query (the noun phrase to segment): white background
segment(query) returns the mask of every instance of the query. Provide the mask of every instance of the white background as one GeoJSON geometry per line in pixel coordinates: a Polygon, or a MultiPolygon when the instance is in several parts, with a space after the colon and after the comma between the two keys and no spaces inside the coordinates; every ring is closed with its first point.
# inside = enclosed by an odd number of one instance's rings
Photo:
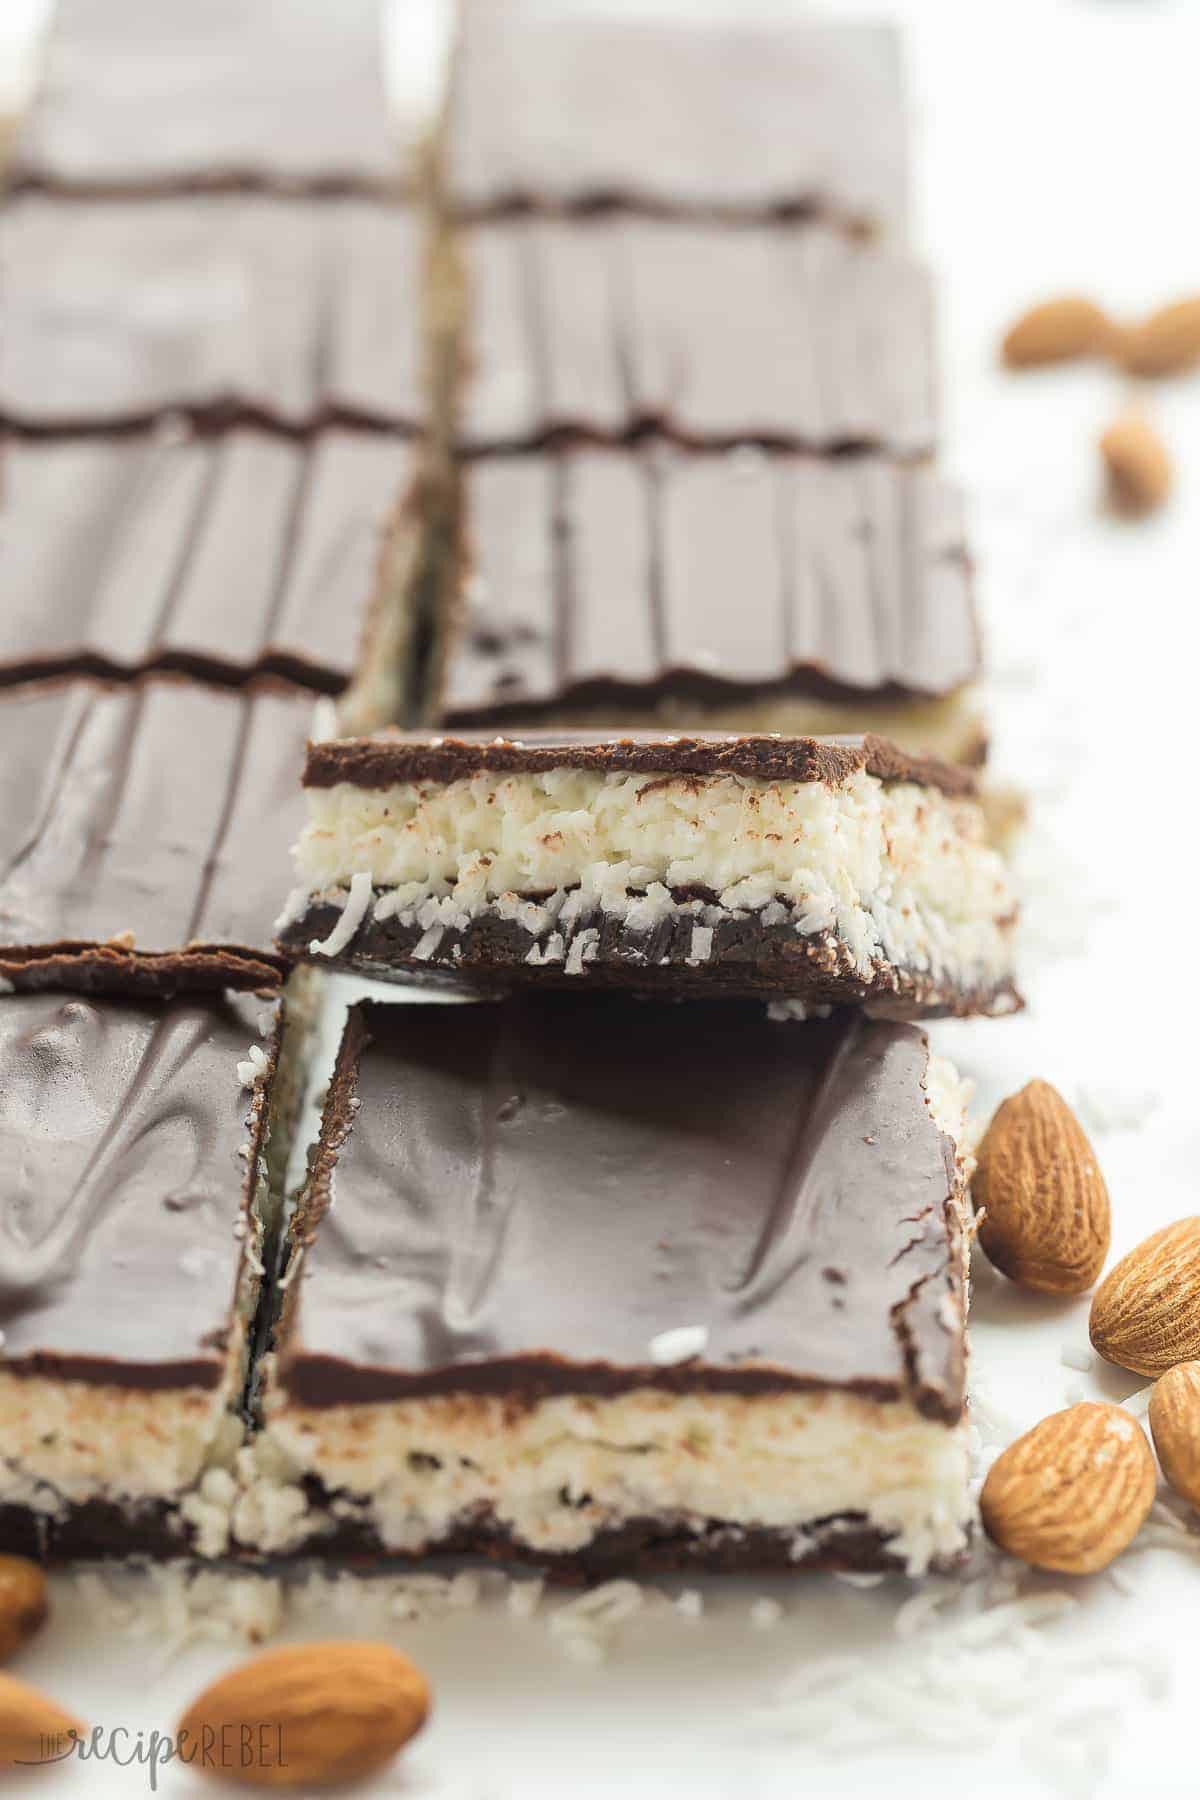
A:
{"type": "MultiPolygon", "coordinates": [[[[1144,394],[1178,458],[1173,506],[1152,523],[1125,525],[1102,514],[1094,440],[1127,397],[1116,373],[1092,368],[1017,377],[997,370],[994,347],[1005,323],[1030,300],[1080,288],[1130,313],[1199,287],[1200,10],[1142,0],[890,0],[904,24],[917,127],[918,239],[939,273],[948,464],[968,485],[989,648],[996,765],[1031,791],[1035,819],[1024,848],[1027,1013],[1017,1021],[937,1027],[936,1042],[976,1079],[979,1115],[1033,1075],[1052,1079],[1089,1119],[1113,1195],[1118,1251],[1165,1221],[1200,1209],[1200,1126],[1195,1103],[1198,979],[1194,908],[1200,583],[1200,383],[1188,379],[1144,394]]],[[[895,1615],[914,1590],[899,1580],[862,1592],[832,1578],[702,1584],[704,1617],[692,1621],[652,1596],[615,1632],[599,1667],[574,1661],[549,1626],[558,1597],[528,1622],[509,1617],[502,1593],[440,1618],[381,1624],[359,1586],[339,1606],[288,1614],[293,1637],[384,1631],[423,1665],[436,1688],[436,1720],[394,1771],[363,1792],[467,1800],[613,1794],[771,1800],[838,1792],[917,1794],[958,1783],[972,1793],[1198,1794],[1195,1705],[1200,1691],[1200,1561],[1193,1552],[1153,1548],[1123,1559],[1115,1576],[1074,1583],[1022,1577],[1022,1593],[1069,1592],[1078,1603],[1065,1617],[972,1646],[970,1620],[1005,1597],[990,1569],[945,1600],[925,1628],[899,1638],[895,1615]],[[766,1593],[784,1613],[771,1629],[751,1623],[751,1603],[766,1593]],[[824,1710],[804,1700],[836,1675],[824,1710]],[[831,1653],[861,1659],[831,1670],[831,1653]]],[[[139,1584],[139,1623],[96,1625],[72,1578],[61,1577],[54,1622],[15,1667],[94,1722],[166,1731],[195,1690],[239,1653],[230,1643],[170,1645],[166,1613],[139,1584]]],[[[1139,1384],[1113,1370],[1085,1374],[1063,1365],[1062,1350],[1086,1348],[1086,1306],[1026,1299],[979,1269],[972,1328],[985,1434],[994,1439],[1083,1394],[1123,1398],[1139,1384]]],[[[7,1790],[133,1796],[149,1791],[143,1771],[68,1767],[7,1790]]],[[[406,93],[423,87],[429,0],[405,0],[392,62],[406,93]]],[[[1,81],[16,86],[24,26],[41,8],[7,0],[0,10],[1,81]]],[[[159,1790],[175,1797],[214,1791],[194,1776],[169,1769],[159,1790]]]]}

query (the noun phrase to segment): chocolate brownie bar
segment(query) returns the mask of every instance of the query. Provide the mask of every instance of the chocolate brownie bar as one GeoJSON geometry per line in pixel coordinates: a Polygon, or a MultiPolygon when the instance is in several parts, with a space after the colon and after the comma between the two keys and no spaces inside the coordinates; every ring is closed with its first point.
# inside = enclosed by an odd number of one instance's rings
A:
{"type": "Polygon", "coordinates": [[[903,753],[885,740],[689,734],[530,733],[519,739],[386,733],[311,745],[304,774],[310,815],[295,852],[297,884],[281,916],[280,950],[386,979],[436,971],[480,985],[610,986],[671,994],[763,993],[813,1006],[860,1002],[895,1017],[1010,1010],[1018,1004],[1013,975],[1014,898],[1008,871],[989,845],[968,770],[903,753]]]}
{"type": "Polygon", "coordinates": [[[0,1468],[0,1539],[5,1549],[48,1558],[223,1549],[210,1530],[224,1518],[204,1492],[233,1485],[225,1470],[243,1439],[243,1401],[272,1204],[269,1168],[283,1117],[274,1083],[278,1048],[277,1008],[244,995],[165,1003],[23,995],[0,999],[0,1415],[5,1449],[0,1468]]]}
{"type": "Polygon", "coordinates": [[[749,443],[813,451],[878,450],[904,458],[928,453],[937,440],[931,297],[926,268],[901,250],[853,243],[826,227],[779,224],[716,227],[616,214],[580,220],[525,217],[470,225],[459,236],[464,326],[445,426],[464,452],[534,448],[562,438],[620,442],[653,429],[697,448],[749,443]]]}
{"type": "Polygon", "coordinates": [[[412,503],[415,457],[411,443],[377,434],[331,429],[301,441],[248,428],[208,436],[169,422],[135,435],[44,441],[11,438],[0,447],[0,577],[7,600],[0,620],[0,682],[75,672],[124,677],[151,669],[174,669],[208,680],[240,684],[256,674],[276,674],[329,695],[340,695],[359,673],[353,712],[375,724],[390,723],[402,714],[417,532],[412,503]]]}
{"type": "Polygon", "coordinates": [[[417,432],[424,422],[425,402],[420,320],[422,228],[413,212],[360,198],[314,203],[259,196],[209,195],[81,204],[29,193],[12,200],[0,215],[0,256],[5,270],[5,328],[0,340],[0,423],[33,432],[129,429],[175,412],[207,426],[251,421],[298,433],[333,421],[417,432]]]}
{"type": "Polygon", "coordinates": [[[239,187],[329,193],[396,189],[402,173],[384,91],[381,0],[252,0],[189,0],[185,6],[164,5],[161,0],[55,0],[35,98],[16,139],[11,176],[16,183],[75,193],[135,193],[239,187]]]}
{"type": "Polygon", "coordinates": [[[80,991],[168,995],[180,991],[259,988],[278,984],[288,963],[272,946],[273,924],[287,880],[287,850],[304,813],[296,779],[313,722],[313,697],[277,684],[263,683],[233,692],[163,676],[114,687],[82,679],[11,688],[0,694],[0,982],[18,989],[57,987],[80,991]]]}
{"type": "Polygon", "coordinates": [[[452,1549],[531,1559],[573,1576],[677,1566],[927,1568],[962,1551],[970,1515],[964,1409],[964,1087],[916,1028],[845,1013],[819,1023],[774,1022],[753,1002],[638,1006],[610,997],[542,995],[496,1005],[365,1005],[351,1012],[307,1185],[290,1228],[283,1305],[264,1397],[265,1437],[286,1505],[277,1505],[269,1482],[242,1515],[258,1548],[414,1556],[452,1549]]]}
{"type": "Polygon", "coordinates": [[[695,727],[815,734],[872,730],[951,760],[977,760],[985,735],[971,684],[979,673],[980,647],[959,491],[929,467],[907,468],[877,457],[817,458],[751,450],[699,454],[658,443],[634,448],[583,448],[472,459],[461,468],[462,548],[446,578],[440,639],[426,717],[438,728],[695,727]]]}
{"type": "Polygon", "coordinates": [[[618,16],[613,9],[562,11],[531,0],[468,0],[461,6],[443,145],[444,184],[448,206],[460,216],[521,210],[587,212],[605,208],[721,219],[752,217],[822,217],[852,230],[903,229],[907,210],[907,129],[896,32],[886,25],[818,21],[808,16],[756,19],[729,9],[717,20],[618,16]]]}

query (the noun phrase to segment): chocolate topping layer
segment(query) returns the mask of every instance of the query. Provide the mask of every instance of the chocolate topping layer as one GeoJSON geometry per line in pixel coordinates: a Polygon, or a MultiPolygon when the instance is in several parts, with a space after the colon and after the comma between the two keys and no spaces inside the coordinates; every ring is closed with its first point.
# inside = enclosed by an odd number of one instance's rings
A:
{"type": "Polygon", "coordinates": [[[328,192],[395,186],[399,172],[384,89],[380,0],[253,0],[188,0],[181,6],[160,0],[55,0],[37,95],[14,148],[13,177],[17,182],[84,192],[254,186],[328,192]]]}
{"type": "MultiPolygon", "coordinates": [[[[263,1002],[236,996],[163,1006],[42,996],[7,997],[0,1009],[0,1371],[148,1389],[217,1388],[223,1376],[241,1248],[236,1226],[251,1200],[265,1120],[265,1083],[253,1104],[236,1071],[251,1042],[263,1041],[263,1002]]],[[[268,1024],[265,1047],[274,1064],[273,1028],[268,1024]]]]}
{"type": "Polygon", "coordinates": [[[721,20],[667,20],[549,9],[533,0],[469,0],[462,8],[445,138],[446,186],[450,204],[463,212],[615,206],[718,216],[818,214],[858,227],[905,223],[908,156],[896,34],[891,28],[780,17],[766,22],[728,12],[721,20]]]}
{"type": "Polygon", "coordinates": [[[772,1023],[756,1004],[658,1005],[554,994],[489,1006],[361,1006],[353,1009],[327,1102],[320,1147],[294,1229],[307,1246],[279,1333],[281,1381],[297,1402],[318,1406],[459,1391],[512,1393],[517,1404],[557,1392],[618,1393],[639,1387],[755,1392],[835,1387],[886,1400],[908,1396],[929,1416],[957,1421],[963,1407],[963,1333],[951,1304],[962,1295],[954,1149],[932,1120],[922,1087],[929,1053],[921,1031],[844,1014],[818,1024],[772,1023]],[[700,1324],[709,1334],[702,1358],[663,1366],[649,1348],[663,1330],[700,1324]]]}
{"type": "Polygon", "coordinates": [[[242,682],[255,673],[274,673],[334,695],[349,683],[373,618],[381,545],[414,472],[410,445],[374,434],[329,430],[304,443],[252,429],[205,437],[166,423],[156,430],[127,437],[41,442],[11,438],[2,446],[3,506],[0,569],[6,603],[0,616],[0,681],[77,671],[120,676],[151,668],[171,668],[226,682],[242,682]]]}
{"type": "Polygon", "coordinates": [[[450,608],[437,719],[450,727],[522,724],[589,708],[593,714],[668,699],[701,706],[786,696],[889,699],[946,695],[978,674],[980,652],[959,493],[929,468],[904,469],[875,458],[818,459],[753,453],[694,454],[659,445],[650,450],[591,449],[479,459],[463,470],[463,498],[470,570],[450,608]]]}
{"type": "Polygon", "coordinates": [[[129,428],[175,411],[211,425],[249,419],[296,432],[330,421],[417,430],[425,416],[419,312],[421,244],[418,222],[412,213],[362,199],[316,204],[260,196],[220,195],[79,204],[29,194],[12,201],[0,216],[0,257],[4,265],[5,327],[0,339],[0,422],[33,432],[129,428]]]}
{"type": "Polygon", "coordinates": [[[633,736],[592,732],[532,731],[515,740],[479,732],[443,737],[387,729],[369,737],[310,743],[306,759],[303,785],[314,789],[346,782],[365,788],[380,788],[407,781],[447,783],[479,773],[525,773],[565,767],[610,772],[710,775],[735,774],[756,779],[837,785],[862,768],[882,780],[913,782],[953,795],[973,795],[977,785],[969,769],[905,752],[878,736],[824,738],[708,732],[677,733],[642,731],[633,736]]]}
{"type": "Polygon", "coordinates": [[[277,982],[284,963],[271,947],[273,925],[286,884],[287,856],[304,812],[296,775],[314,711],[311,696],[265,682],[235,693],[163,677],[114,688],[79,679],[8,690],[0,699],[0,976],[20,987],[66,986],[74,989],[170,993],[182,988],[256,987],[277,982]]]}
{"type": "Polygon", "coordinates": [[[580,220],[514,219],[468,227],[460,234],[468,299],[467,351],[458,408],[458,443],[467,451],[532,448],[562,436],[621,441],[652,428],[695,447],[746,443],[819,451],[879,449],[904,457],[928,453],[937,437],[930,292],[927,271],[901,251],[854,244],[821,226],[704,226],[621,215],[580,220]]]}

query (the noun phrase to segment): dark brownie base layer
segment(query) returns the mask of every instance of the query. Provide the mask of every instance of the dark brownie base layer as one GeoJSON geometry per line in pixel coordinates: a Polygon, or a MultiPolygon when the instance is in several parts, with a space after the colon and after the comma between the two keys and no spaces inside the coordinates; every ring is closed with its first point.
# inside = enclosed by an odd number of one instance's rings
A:
{"type": "MultiPolygon", "coordinates": [[[[580,1584],[624,1576],[681,1571],[721,1573],[903,1572],[904,1563],[888,1551],[887,1538],[860,1515],[850,1513],[812,1522],[812,1547],[801,1557],[794,1556],[794,1533],[761,1528],[744,1528],[713,1520],[700,1532],[680,1529],[661,1519],[641,1517],[598,1535],[593,1541],[576,1552],[540,1552],[518,1541],[490,1518],[480,1517],[416,1557],[401,1557],[382,1546],[368,1525],[340,1517],[333,1531],[302,1551],[323,1561],[384,1562],[400,1568],[471,1556],[521,1567],[535,1567],[556,1582],[580,1584]]],[[[310,1480],[306,1485],[310,1501],[320,1509],[338,1498],[310,1480]]]]}
{"type": "MultiPolygon", "coordinates": [[[[544,943],[516,921],[484,913],[462,930],[447,927],[435,947],[418,958],[413,952],[427,934],[419,923],[404,924],[399,916],[365,919],[346,949],[330,959],[317,954],[316,962],[374,979],[409,982],[424,977],[464,981],[479,993],[503,992],[531,983],[537,987],[612,988],[659,997],[758,996],[801,1001],[808,1006],[863,1004],[876,1016],[902,1018],[1009,1014],[1024,1005],[1011,979],[990,986],[958,987],[933,980],[926,973],[883,964],[868,980],[852,970],[844,947],[829,939],[799,936],[789,920],[766,926],[754,913],[729,917],[712,927],[711,953],[701,962],[692,957],[693,933],[704,921],[683,913],[667,918],[649,932],[632,932],[619,917],[594,915],[563,931],[563,959],[542,962],[544,943]],[[579,974],[566,971],[572,940],[585,931],[595,931],[579,974]]],[[[308,957],[311,943],[325,941],[342,918],[339,907],[316,903],[278,941],[283,954],[308,957]]]]}
{"type": "Polygon", "coordinates": [[[166,1503],[159,1501],[124,1507],[111,1502],[94,1500],[72,1507],[63,1516],[49,1515],[11,1504],[0,1505],[0,1553],[20,1555],[54,1566],[80,1561],[136,1558],[171,1559],[190,1553],[190,1532],[166,1503]]]}

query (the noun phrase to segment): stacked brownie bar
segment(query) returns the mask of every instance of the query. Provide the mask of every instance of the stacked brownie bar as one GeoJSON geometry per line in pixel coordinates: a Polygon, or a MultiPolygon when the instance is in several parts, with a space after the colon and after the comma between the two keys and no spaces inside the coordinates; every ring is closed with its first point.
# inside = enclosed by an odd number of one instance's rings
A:
{"type": "Polygon", "coordinates": [[[278,1201],[316,984],[304,974],[281,993],[289,962],[272,943],[290,845],[302,818],[296,771],[325,710],[367,725],[402,716],[412,500],[421,423],[416,217],[405,197],[385,103],[377,0],[280,6],[211,0],[180,10],[133,0],[60,0],[51,21],[37,98],[14,143],[0,219],[4,282],[0,366],[0,1056],[0,1330],[0,1533],[4,1546],[53,1556],[178,1550],[195,1541],[199,1490],[227,1474],[246,1435],[254,1330],[278,1228],[278,1201]]]}
{"type": "Polygon", "coordinates": [[[12,1450],[0,1480],[0,1541],[53,1556],[136,1551],[408,1558],[462,1552],[531,1559],[567,1576],[663,1566],[907,1568],[951,1563],[967,1541],[965,1089],[920,1022],[1016,1007],[1010,878],[987,841],[976,791],[978,639],[958,496],[939,473],[928,276],[906,247],[906,128],[893,35],[805,21],[663,26],[515,1],[463,0],[433,175],[415,194],[398,177],[382,95],[376,7],[202,2],[182,25],[145,0],[59,0],[39,95],[17,144],[0,232],[6,274],[0,372],[7,613],[0,627],[0,1138],[10,1150],[0,1205],[0,1410],[12,1450]],[[397,982],[395,1001],[352,1005],[300,1193],[285,1202],[284,1177],[326,968],[397,982]]]}

